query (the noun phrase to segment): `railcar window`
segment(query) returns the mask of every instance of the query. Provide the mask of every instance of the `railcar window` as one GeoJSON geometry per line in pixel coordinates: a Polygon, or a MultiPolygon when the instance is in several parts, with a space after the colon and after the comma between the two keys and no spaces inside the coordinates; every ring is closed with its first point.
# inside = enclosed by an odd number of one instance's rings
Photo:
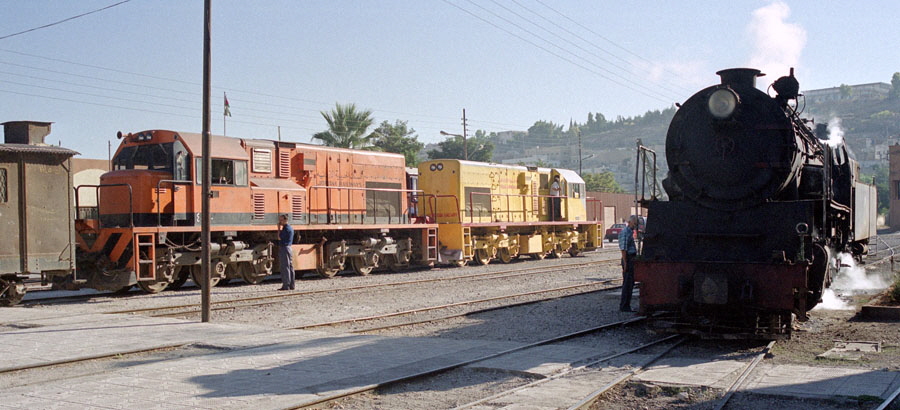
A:
{"type": "Polygon", "coordinates": [[[158,144],[131,146],[122,149],[114,160],[114,168],[117,170],[130,170],[134,169],[166,171],[172,172],[173,168],[173,143],[166,143],[164,144],[158,144]]]}
{"type": "Polygon", "coordinates": [[[8,201],[7,190],[7,168],[0,168],[0,203],[5,203],[8,201]]]}

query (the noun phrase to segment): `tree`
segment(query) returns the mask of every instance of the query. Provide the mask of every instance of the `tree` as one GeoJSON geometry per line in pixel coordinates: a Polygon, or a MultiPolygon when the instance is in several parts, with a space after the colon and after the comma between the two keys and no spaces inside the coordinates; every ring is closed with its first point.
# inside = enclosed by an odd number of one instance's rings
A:
{"type": "Polygon", "coordinates": [[[891,83],[892,87],[889,94],[889,98],[894,99],[900,99],[900,72],[895,72],[892,77],[891,83]]]}
{"type": "MultiPolygon", "coordinates": [[[[492,160],[494,144],[485,136],[483,130],[480,134],[476,130],[476,136],[468,139],[466,143],[468,155],[468,160],[484,162],[489,162],[492,160]]],[[[428,151],[427,156],[431,159],[464,159],[464,152],[463,148],[464,144],[462,137],[455,136],[451,136],[438,144],[440,149],[428,151]]]]}
{"type": "Polygon", "coordinates": [[[559,139],[563,133],[563,126],[548,121],[538,120],[528,130],[528,136],[530,141],[546,141],[559,139]]]}
{"type": "Polygon", "coordinates": [[[617,193],[625,192],[616,181],[612,172],[607,171],[602,173],[591,173],[583,174],[582,177],[585,182],[587,191],[593,191],[617,193]]]}
{"type": "Polygon", "coordinates": [[[403,154],[406,160],[407,166],[414,167],[418,164],[417,154],[424,148],[424,144],[418,141],[418,136],[414,134],[415,130],[408,127],[408,121],[402,121],[398,119],[392,124],[385,120],[373,131],[374,136],[373,145],[382,151],[403,154]]]}
{"type": "Polygon", "coordinates": [[[841,84],[839,88],[841,97],[841,99],[850,99],[852,96],[853,91],[851,86],[850,86],[846,84],[841,84]]]}
{"type": "Polygon", "coordinates": [[[374,122],[371,110],[358,111],[354,103],[344,105],[337,103],[330,113],[322,111],[321,114],[328,124],[328,130],[314,134],[312,139],[322,141],[323,145],[334,147],[362,149],[371,149],[375,134],[367,134],[368,129],[374,122]]]}

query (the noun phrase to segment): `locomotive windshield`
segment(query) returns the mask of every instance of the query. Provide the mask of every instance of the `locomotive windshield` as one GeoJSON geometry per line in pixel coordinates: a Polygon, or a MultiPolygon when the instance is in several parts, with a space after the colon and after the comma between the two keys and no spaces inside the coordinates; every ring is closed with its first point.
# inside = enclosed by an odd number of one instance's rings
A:
{"type": "Polygon", "coordinates": [[[175,179],[183,180],[189,177],[187,155],[184,145],[178,141],[171,143],[130,146],[123,148],[115,158],[113,166],[115,170],[152,170],[169,172],[175,174],[175,179]]]}

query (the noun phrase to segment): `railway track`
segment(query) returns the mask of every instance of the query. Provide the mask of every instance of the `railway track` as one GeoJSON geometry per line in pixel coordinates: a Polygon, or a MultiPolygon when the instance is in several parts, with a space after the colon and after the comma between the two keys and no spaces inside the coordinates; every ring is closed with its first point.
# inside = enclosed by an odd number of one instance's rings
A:
{"type": "MultiPolygon", "coordinates": [[[[314,402],[310,402],[296,408],[311,408],[343,398],[368,392],[394,384],[402,382],[407,382],[427,377],[476,363],[545,345],[550,344],[615,328],[641,323],[646,319],[642,317],[638,317],[609,323],[545,339],[514,348],[465,361],[446,365],[442,367],[380,383],[346,390],[338,394],[322,398],[314,402]]],[[[659,342],[670,339],[671,337],[659,339],[659,342]]],[[[643,345],[644,349],[650,345],[643,345]]]]}
{"type": "MultiPolygon", "coordinates": [[[[484,280],[490,280],[532,275],[537,275],[606,264],[619,260],[617,259],[605,259],[596,261],[556,265],[551,267],[537,267],[477,273],[473,274],[411,280],[395,282],[367,284],[355,286],[283,293],[278,293],[249,297],[215,301],[211,302],[211,310],[215,311],[270,305],[293,299],[322,294],[347,291],[377,289],[426,283],[469,279],[484,280]]],[[[174,305],[103,312],[110,314],[147,314],[151,316],[166,317],[196,314],[201,312],[197,304],[174,305]]]]}
{"type": "MultiPolygon", "coordinates": [[[[413,315],[424,312],[472,305],[502,300],[559,292],[587,287],[591,288],[601,285],[606,285],[619,279],[581,284],[501,296],[426,307],[379,315],[318,323],[290,328],[294,330],[302,330],[321,327],[334,326],[344,324],[374,321],[401,316],[413,315]]],[[[562,297],[581,295],[601,291],[605,291],[622,288],[620,286],[606,286],[599,289],[594,289],[578,293],[504,305],[495,307],[423,320],[392,325],[375,327],[352,331],[351,333],[362,333],[399,327],[407,326],[460,317],[476,313],[481,313],[489,311],[537,303],[562,297]]]]}

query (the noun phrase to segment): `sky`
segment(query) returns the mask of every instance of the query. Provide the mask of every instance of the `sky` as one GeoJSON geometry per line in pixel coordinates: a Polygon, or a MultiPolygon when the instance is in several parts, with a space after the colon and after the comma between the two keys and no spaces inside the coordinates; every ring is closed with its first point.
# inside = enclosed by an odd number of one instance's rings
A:
{"type": "MultiPolygon", "coordinates": [[[[412,0],[212,0],[212,133],[239,137],[277,139],[280,131],[282,140],[310,143],[312,135],[327,128],[321,114],[340,102],[371,110],[376,122],[403,120],[416,130],[419,140],[428,143],[443,141],[440,131],[463,133],[462,112],[465,108],[469,131],[525,130],[539,119],[567,125],[570,120],[585,122],[589,111],[613,120],[669,107],[719,80],[714,72],[728,67],[755,67],[769,74],[757,83],[762,90],[793,67],[803,90],[889,81],[900,68],[900,24],[900,1],[876,0],[862,3],[842,1],[720,1],[412,0]],[[228,96],[232,117],[223,117],[223,94],[228,96]]],[[[117,145],[115,134],[154,129],[201,132],[203,0],[132,0],[95,13],[22,34],[12,35],[115,4],[122,0],[4,0],[0,5],[0,122],[26,120],[54,122],[47,142],[73,148],[87,158],[106,158],[108,144],[117,145]]]]}

